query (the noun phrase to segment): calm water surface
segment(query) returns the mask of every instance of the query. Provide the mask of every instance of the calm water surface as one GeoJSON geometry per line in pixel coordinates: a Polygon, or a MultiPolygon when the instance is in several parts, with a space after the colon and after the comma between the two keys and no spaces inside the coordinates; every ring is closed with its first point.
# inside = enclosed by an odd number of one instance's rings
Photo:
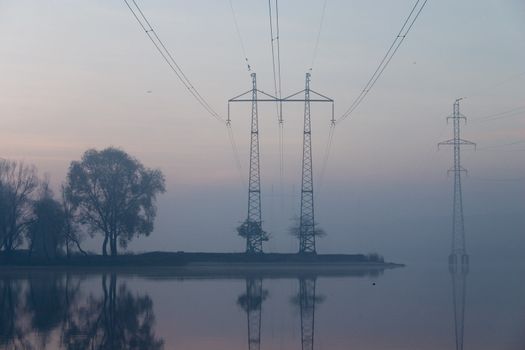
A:
{"type": "Polygon", "coordinates": [[[525,268],[521,266],[498,266],[476,267],[472,262],[469,271],[451,273],[446,265],[416,266],[387,270],[380,274],[344,277],[312,276],[221,279],[182,279],[175,276],[161,276],[154,272],[137,275],[117,273],[97,274],[82,274],[47,271],[0,272],[0,349],[212,349],[217,350],[248,349],[390,349],[465,349],[486,350],[525,349],[525,268]]]}

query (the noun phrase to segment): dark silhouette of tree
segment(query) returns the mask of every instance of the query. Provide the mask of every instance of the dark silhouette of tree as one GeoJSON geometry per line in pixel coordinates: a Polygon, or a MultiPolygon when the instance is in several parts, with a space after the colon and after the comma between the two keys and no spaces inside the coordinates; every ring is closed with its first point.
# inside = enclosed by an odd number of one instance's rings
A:
{"type": "Polygon", "coordinates": [[[73,250],[75,246],[81,254],[87,255],[87,253],[81,248],[80,243],[84,238],[83,232],[81,230],[75,216],[75,211],[74,206],[70,198],[68,198],[66,190],[65,185],[62,185],[61,190],[61,202],[62,208],[64,215],[64,235],[65,243],[66,255],[69,259],[72,249],[73,250]]]}
{"type": "Polygon", "coordinates": [[[3,277],[0,281],[0,347],[7,349],[33,349],[26,336],[29,331],[24,323],[24,317],[23,306],[21,298],[22,294],[22,290],[20,282],[9,277],[3,277]]]}
{"type": "Polygon", "coordinates": [[[268,241],[269,239],[269,235],[266,231],[262,230],[261,224],[257,222],[253,221],[250,221],[247,219],[239,226],[236,229],[239,236],[243,238],[247,238],[248,234],[250,234],[249,229],[249,223],[251,223],[251,230],[252,230],[251,234],[255,235],[259,235],[260,233],[262,241],[268,241]]]}
{"type": "Polygon", "coordinates": [[[156,338],[153,329],[155,320],[153,312],[153,304],[149,296],[138,296],[131,294],[124,283],[117,287],[117,278],[115,274],[111,274],[108,281],[107,274],[102,277],[103,296],[99,299],[90,294],[86,304],[77,308],[68,322],[62,336],[62,343],[66,349],[88,349],[107,350],[118,349],[141,350],[158,350],[163,348],[163,341],[156,338]]]}
{"type": "Polygon", "coordinates": [[[33,211],[33,218],[28,226],[28,237],[30,250],[31,254],[35,253],[40,256],[44,256],[48,259],[55,258],[60,255],[63,246],[65,245],[66,219],[61,203],[54,199],[53,194],[49,187],[48,182],[44,181],[41,187],[40,193],[37,199],[32,203],[33,211]]]}
{"type": "Polygon", "coordinates": [[[81,160],[72,162],[67,177],[66,194],[76,210],[80,222],[87,225],[91,234],[99,232],[104,235],[102,250],[103,254],[107,256],[107,244],[109,243],[111,256],[117,255],[117,241],[120,246],[125,248],[130,240],[136,235],[149,235],[153,230],[153,224],[156,213],[155,203],[157,194],[165,192],[165,182],[164,177],[160,170],[154,170],[146,168],[136,159],[119,149],[113,148],[107,148],[101,151],[92,149],[85,152],[81,160]]]}
{"type": "MultiPolygon", "coordinates": [[[[294,224],[291,228],[290,226],[289,232],[292,236],[297,237],[301,236],[300,235],[300,218],[296,217],[292,220],[294,220],[294,224]]],[[[323,229],[319,227],[317,222],[315,222],[314,236],[318,237],[322,237],[326,236],[326,232],[323,229]]]]}
{"type": "Polygon", "coordinates": [[[35,166],[28,166],[16,161],[0,160],[0,250],[4,250],[8,257],[12,251],[22,244],[24,235],[31,217],[31,198],[38,185],[38,179],[35,166]]]}

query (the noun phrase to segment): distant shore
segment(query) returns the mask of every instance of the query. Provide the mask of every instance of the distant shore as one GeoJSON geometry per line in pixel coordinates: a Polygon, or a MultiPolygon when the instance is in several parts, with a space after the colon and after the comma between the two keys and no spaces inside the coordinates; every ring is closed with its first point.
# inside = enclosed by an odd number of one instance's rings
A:
{"type": "Polygon", "coordinates": [[[376,255],[352,254],[326,254],[304,255],[288,253],[269,253],[252,255],[243,253],[200,253],[178,252],[153,252],[138,254],[128,254],[112,257],[97,255],[76,255],[72,257],[49,260],[43,258],[29,257],[22,252],[17,252],[8,259],[4,256],[0,256],[0,272],[5,273],[11,271],[51,269],[77,272],[94,272],[143,273],[148,274],[152,273],[160,278],[173,275],[191,277],[238,277],[255,275],[263,277],[265,276],[282,277],[302,275],[346,275],[379,274],[384,270],[403,266],[405,265],[386,262],[376,255]]]}

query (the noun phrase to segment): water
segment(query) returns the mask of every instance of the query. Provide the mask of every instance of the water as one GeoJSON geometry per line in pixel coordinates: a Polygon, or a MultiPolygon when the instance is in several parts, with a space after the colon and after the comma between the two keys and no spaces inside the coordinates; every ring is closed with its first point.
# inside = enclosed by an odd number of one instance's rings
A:
{"type": "Polygon", "coordinates": [[[335,277],[319,275],[250,277],[246,278],[183,278],[153,270],[141,274],[123,273],[72,273],[44,270],[20,270],[0,272],[0,349],[202,349],[226,350],[239,349],[342,349],[417,349],[421,350],[462,349],[488,350],[525,349],[525,268],[521,266],[497,266],[477,267],[472,263],[468,273],[451,274],[445,264],[433,266],[411,266],[385,271],[381,274],[359,276],[335,277]]]}

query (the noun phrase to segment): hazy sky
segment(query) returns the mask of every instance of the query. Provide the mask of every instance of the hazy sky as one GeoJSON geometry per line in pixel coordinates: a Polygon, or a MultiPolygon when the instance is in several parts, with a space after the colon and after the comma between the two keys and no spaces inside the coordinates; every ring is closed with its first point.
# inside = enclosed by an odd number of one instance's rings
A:
{"type": "MultiPolygon", "coordinates": [[[[468,247],[471,255],[519,257],[525,242],[525,3],[521,0],[430,0],[386,72],[355,114],[337,126],[333,149],[323,183],[317,182],[316,217],[329,236],[318,242],[318,252],[361,252],[378,251],[393,260],[408,261],[430,256],[435,260],[447,256],[450,243],[452,180],[445,172],[452,164],[452,150],[444,149],[438,153],[436,143],[451,137],[451,127],[445,120],[456,97],[467,96],[461,107],[470,122],[462,128],[464,138],[477,142],[480,150],[463,152],[463,165],[471,171],[463,183],[468,247]],[[515,113],[483,118],[520,107],[515,113]]],[[[167,176],[168,192],[159,199],[159,213],[154,234],[131,244],[133,250],[243,250],[244,242],[235,235],[234,228],[246,215],[247,190],[239,178],[224,126],[206,114],[170,71],[122,1],[0,0],[0,156],[36,164],[42,173],[49,173],[55,186],[63,180],[69,164],[89,148],[120,147],[139,158],[147,166],[160,168],[167,176]]],[[[222,116],[226,114],[228,99],[251,88],[228,0],[165,1],[152,0],[138,2],[189,78],[222,116]]],[[[312,78],[312,89],[334,98],[338,117],[359,93],[393,39],[415,1],[328,1],[312,78]]],[[[286,232],[299,208],[302,104],[285,106],[285,166],[284,191],[279,187],[278,132],[274,105],[260,105],[261,156],[264,224],[273,237],[265,246],[266,251],[295,251],[298,245],[286,232]]],[[[283,96],[304,88],[304,74],[310,66],[324,1],[279,1],[283,96]]],[[[267,1],[232,1],[250,62],[258,75],[258,87],[271,93],[273,86],[267,1]]],[[[330,111],[328,106],[313,106],[314,178],[319,179],[321,160],[328,135],[330,111]]],[[[243,177],[247,177],[250,105],[237,105],[232,108],[233,129],[241,154],[243,177]]],[[[99,251],[98,242],[86,244],[99,251]]]]}

